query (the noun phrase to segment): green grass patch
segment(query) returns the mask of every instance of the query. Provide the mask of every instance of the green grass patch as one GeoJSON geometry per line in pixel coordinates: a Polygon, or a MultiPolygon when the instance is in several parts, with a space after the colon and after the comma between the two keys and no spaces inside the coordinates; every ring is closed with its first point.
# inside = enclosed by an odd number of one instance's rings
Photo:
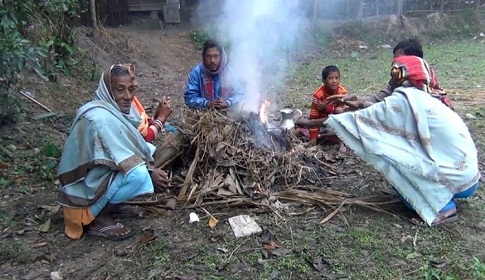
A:
{"type": "MultiPolygon", "coordinates": [[[[371,46],[368,53],[354,52],[347,53],[340,56],[325,55],[292,68],[292,75],[288,78],[284,101],[285,105],[290,104],[296,107],[308,108],[311,101],[311,94],[321,83],[321,72],[324,67],[330,65],[337,65],[341,72],[341,82],[350,94],[362,95],[374,93],[385,88],[389,79],[390,65],[392,58],[392,49],[383,49],[371,46]]],[[[477,90],[485,88],[485,81],[483,80],[482,69],[485,64],[485,57],[483,53],[485,45],[478,41],[470,40],[434,45],[424,45],[425,58],[435,71],[442,86],[448,91],[461,90],[477,90]]]]}

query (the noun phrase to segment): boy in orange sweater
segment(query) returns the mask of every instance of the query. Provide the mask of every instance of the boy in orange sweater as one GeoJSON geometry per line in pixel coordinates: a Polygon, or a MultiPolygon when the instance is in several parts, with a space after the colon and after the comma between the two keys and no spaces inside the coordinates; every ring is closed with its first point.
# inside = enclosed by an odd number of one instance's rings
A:
{"type": "MultiPolygon", "coordinates": [[[[327,118],[329,114],[336,114],[343,113],[344,105],[334,107],[326,102],[327,97],[334,95],[346,95],[347,91],[340,83],[340,72],[337,66],[332,65],[325,67],[322,71],[322,85],[314,91],[312,98],[312,102],[310,110],[310,120],[327,118]]],[[[316,144],[319,137],[319,127],[311,127],[309,131],[310,144],[316,144]]],[[[339,144],[339,151],[344,152],[345,148],[344,144],[335,136],[328,138],[331,142],[339,144]]]]}

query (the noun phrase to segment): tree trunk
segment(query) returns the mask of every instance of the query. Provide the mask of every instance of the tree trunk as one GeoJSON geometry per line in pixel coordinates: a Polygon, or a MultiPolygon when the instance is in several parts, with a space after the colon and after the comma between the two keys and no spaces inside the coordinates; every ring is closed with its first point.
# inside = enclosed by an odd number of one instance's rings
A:
{"type": "Polygon", "coordinates": [[[398,17],[402,17],[402,12],[403,0],[397,0],[396,3],[396,14],[398,17]]]}
{"type": "Polygon", "coordinates": [[[379,15],[379,0],[374,0],[374,15],[377,16],[379,15]]]}
{"type": "Polygon", "coordinates": [[[313,0],[313,5],[312,18],[313,22],[317,22],[318,18],[318,4],[319,0],[313,0]]]}
{"type": "Polygon", "coordinates": [[[358,3],[357,8],[355,19],[358,21],[362,21],[363,13],[364,4],[364,0],[357,0],[358,3]]]}
{"type": "Polygon", "coordinates": [[[352,18],[351,7],[351,0],[347,0],[345,1],[346,5],[346,18],[352,18]]]}
{"type": "Polygon", "coordinates": [[[97,19],[96,4],[96,0],[90,0],[90,9],[91,19],[93,27],[97,28],[97,19]]]}
{"type": "Polygon", "coordinates": [[[439,16],[442,17],[443,15],[445,5],[447,1],[445,0],[440,0],[438,14],[439,12],[439,16]]]}
{"type": "Polygon", "coordinates": [[[475,0],[475,16],[477,21],[480,27],[481,20],[480,5],[480,0],[475,0]]]}

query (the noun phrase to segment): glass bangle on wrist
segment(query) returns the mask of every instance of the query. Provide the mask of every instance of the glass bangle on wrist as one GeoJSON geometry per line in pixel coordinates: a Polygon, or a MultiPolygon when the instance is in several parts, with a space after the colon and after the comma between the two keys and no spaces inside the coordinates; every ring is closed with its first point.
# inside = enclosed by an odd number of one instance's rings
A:
{"type": "Polygon", "coordinates": [[[164,130],[164,126],[162,122],[161,121],[157,119],[158,120],[155,120],[151,123],[159,127],[159,133],[163,131],[164,130]]]}

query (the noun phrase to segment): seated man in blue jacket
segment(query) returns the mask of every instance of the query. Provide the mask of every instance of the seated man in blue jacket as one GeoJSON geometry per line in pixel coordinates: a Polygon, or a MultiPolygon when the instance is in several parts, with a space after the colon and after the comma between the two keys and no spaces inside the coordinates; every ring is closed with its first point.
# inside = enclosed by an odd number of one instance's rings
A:
{"type": "Polygon", "coordinates": [[[198,64],[192,69],[188,75],[188,80],[184,94],[185,104],[192,108],[208,108],[223,109],[234,106],[242,95],[242,89],[239,84],[234,78],[231,70],[227,64],[227,57],[225,51],[219,43],[212,39],[208,39],[204,44],[202,54],[203,62],[198,64]]]}

